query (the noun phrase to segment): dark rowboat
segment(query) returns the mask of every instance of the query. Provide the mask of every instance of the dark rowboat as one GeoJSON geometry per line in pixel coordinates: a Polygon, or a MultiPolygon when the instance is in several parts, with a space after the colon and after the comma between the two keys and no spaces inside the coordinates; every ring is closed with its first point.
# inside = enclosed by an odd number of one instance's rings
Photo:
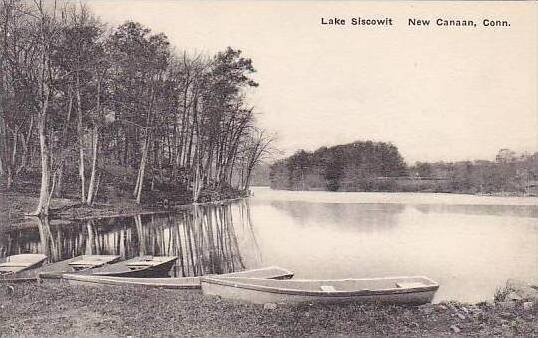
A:
{"type": "Polygon", "coordinates": [[[110,264],[87,271],[79,272],[83,275],[91,274],[103,277],[103,276],[114,277],[130,277],[134,278],[153,277],[169,277],[169,272],[176,262],[177,256],[140,256],[128,260],[119,262],[114,264],[110,264]]]}
{"type": "Polygon", "coordinates": [[[121,257],[117,255],[82,255],[70,259],[46,265],[38,269],[36,269],[39,277],[43,279],[60,279],[64,273],[75,272],[89,272],[97,268],[105,266],[108,264],[112,264],[118,261],[121,257]]]}
{"type": "MultiPolygon", "coordinates": [[[[139,287],[175,289],[201,289],[200,277],[154,278],[140,278],[118,277],[103,276],[94,274],[93,275],[73,274],[65,274],[63,278],[73,284],[96,285],[141,286],[139,287]]],[[[219,275],[215,275],[221,278],[232,277],[248,277],[257,278],[280,279],[288,279],[293,277],[292,271],[277,267],[268,267],[266,268],[255,269],[219,275]]]]}
{"type": "Polygon", "coordinates": [[[228,278],[219,278],[215,276],[202,277],[201,284],[204,294],[256,303],[269,303],[330,302],[375,302],[397,304],[422,304],[431,302],[439,286],[437,283],[426,277],[399,277],[360,279],[323,280],[276,280],[234,277],[228,278]]]}

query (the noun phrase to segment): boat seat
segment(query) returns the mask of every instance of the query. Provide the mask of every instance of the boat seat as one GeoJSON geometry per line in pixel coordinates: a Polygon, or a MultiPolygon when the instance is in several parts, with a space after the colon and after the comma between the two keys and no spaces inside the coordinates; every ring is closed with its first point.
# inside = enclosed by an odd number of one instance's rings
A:
{"type": "Polygon", "coordinates": [[[138,261],[140,262],[135,262],[126,264],[127,266],[135,268],[138,267],[145,267],[154,266],[162,263],[163,262],[155,261],[138,261]]]}
{"type": "Polygon", "coordinates": [[[93,257],[89,256],[91,257],[86,257],[80,261],[91,262],[98,262],[103,261],[108,259],[101,257],[93,257]]]}
{"type": "Polygon", "coordinates": [[[31,263],[23,262],[5,262],[0,264],[0,267],[27,267],[31,265],[31,263]]]}
{"type": "Polygon", "coordinates": [[[103,260],[93,259],[82,259],[84,260],[80,260],[72,262],[69,263],[70,266],[96,266],[103,265],[105,262],[103,260]]]}
{"type": "Polygon", "coordinates": [[[420,282],[396,282],[396,287],[401,288],[414,288],[427,286],[424,283],[420,282]]]}
{"type": "Polygon", "coordinates": [[[70,263],[69,266],[76,270],[79,269],[94,268],[99,267],[103,265],[104,265],[104,263],[96,264],[84,264],[70,263]]]}
{"type": "Polygon", "coordinates": [[[323,285],[319,287],[322,289],[320,290],[327,292],[333,292],[338,291],[333,287],[335,286],[329,285],[323,285]]]}

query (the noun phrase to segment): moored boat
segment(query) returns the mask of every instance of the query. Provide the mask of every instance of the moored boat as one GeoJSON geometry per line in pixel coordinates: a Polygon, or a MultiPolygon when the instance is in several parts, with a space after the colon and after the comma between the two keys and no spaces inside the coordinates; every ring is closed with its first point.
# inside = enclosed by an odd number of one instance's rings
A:
{"type": "Polygon", "coordinates": [[[41,266],[48,256],[41,254],[17,254],[19,255],[14,255],[3,258],[0,259],[0,279],[10,279],[15,277],[19,275],[23,272],[30,269],[41,266]]]}
{"type": "Polygon", "coordinates": [[[42,279],[60,279],[64,273],[75,272],[89,272],[97,268],[112,264],[120,260],[120,255],[82,255],[67,260],[45,265],[40,268],[36,269],[38,277],[42,279]]]}
{"type": "Polygon", "coordinates": [[[206,294],[255,303],[288,303],[311,302],[375,302],[397,304],[422,304],[431,302],[440,284],[426,277],[396,277],[361,279],[319,280],[276,280],[238,277],[220,278],[215,275],[201,278],[202,291],[206,294]]]}
{"type": "Polygon", "coordinates": [[[12,276],[7,276],[3,281],[11,282],[36,281],[39,279],[57,279],[61,278],[63,273],[86,271],[109,264],[113,263],[119,260],[121,256],[113,255],[80,255],[73,258],[39,266],[35,268],[25,270],[12,276]]]}
{"type": "Polygon", "coordinates": [[[119,277],[130,277],[134,278],[153,277],[169,277],[169,272],[177,260],[177,256],[140,256],[127,260],[118,262],[114,264],[110,264],[87,271],[78,272],[81,274],[92,274],[100,276],[119,277]]]}
{"type": "MultiPolygon", "coordinates": [[[[139,278],[119,277],[103,276],[94,274],[90,275],[76,274],[66,274],[62,277],[71,283],[76,284],[93,285],[91,284],[106,285],[131,286],[136,286],[152,288],[181,289],[201,289],[200,277],[184,277],[152,278],[139,278]]],[[[238,277],[264,278],[271,279],[288,279],[293,277],[293,272],[279,267],[266,267],[225,274],[217,275],[219,278],[238,277]]]]}

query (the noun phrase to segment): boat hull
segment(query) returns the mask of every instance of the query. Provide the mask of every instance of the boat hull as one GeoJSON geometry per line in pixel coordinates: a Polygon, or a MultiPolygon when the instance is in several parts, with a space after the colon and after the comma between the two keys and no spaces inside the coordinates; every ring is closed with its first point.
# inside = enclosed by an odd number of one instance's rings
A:
{"type": "Polygon", "coordinates": [[[429,303],[432,301],[436,291],[427,291],[404,294],[370,295],[359,295],[337,296],[326,297],[320,296],[296,295],[270,293],[262,291],[224,287],[220,285],[214,284],[208,285],[202,284],[204,294],[219,296],[225,298],[238,300],[257,304],[274,303],[301,303],[305,302],[328,303],[346,303],[350,302],[369,303],[407,304],[418,305],[429,303]]]}
{"type": "MultiPolygon", "coordinates": [[[[221,279],[208,277],[210,278],[202,278],[201,285],[204,294],[242,301],[261,304],[268,303],[346,303],[350,302],[359,303],[378,303],[418,305],[432,302],[439,285],[432,281],[432,285],[426,285],[422,287],[404,288],[396,288],[373,290],[363,289],[340,291],[326,291],[300,290],[301,282],[308,283],[312,281],[306,280],[302,281],[298,280],[293,281],[296,285],[291,288],[289,285],[281,285],[276,281],[269,286],[265,285],[255,285],[257,281],[255,278],[250,281],[246,279],[223,278],[221,279]],[[252,281],[254,284],[247,284],[252,281]]],[[[324,281],[319,284],[328,284],[341,281],[324,281]]]]}
{"type": "MultiPolygon", "coordinates": [[[[126,286],[131,286],[151,288],[180,289],[201,289],[201,277],[153,278],[136,278],[75,274],[66,274],[62,277],[71,284],[80,285],[90,285],[97,286],[101,285],[126,286]]],[[[277,267],[268,267],[264,268],[247,270],[233,273],[218,275],[220,278],[233,277],[251,277],[273,279],[288,279],[293,277],[293,273],[289,270],[277,267]]]]}
{"type": "Polygon", "coordinates": [[[106,276],[113,277],[120,277],[141,278],[160,277],[164,277],[169,276],[169,273],[175,263],[175,259],[163,263],[157,266],[151,266],[143,269],[121,272],[114,272],[106,273],[108,272],[100,273],[96,273],[96,275],[106,276]]]}
{"type": "Polygon", "coordinates": [[[86,275],[90,274],[102,277],[118,277],[139,278],[162,277],[169,277],[169,272],[176,262],[177,258],[176,256],[149,256],[151,257],[140,256],[129,260],[116,263],[97,268],[89,272],[81,272],[80,274],[86,275]]]}
{"type": "Polygon", "coordinates": [[[63,274],[71,272],[75,272],[74,270],[81,272],[90,272],[97,268],[110,264],[113,264],[120,260],[121,256],[115,255],[82,255],[63,261],[44,266],[37,271],[39,279],[61,279],[63,274]]]}
{"type": "Polygon", "coordinates": [[[1,280],[1,281],[10,283],[31,282],[35,282],[39,280],[61,279],[63,274],[66,273],[79,271],[80,272],[90,272],[92,269],[116,262],[120,259],[120,256],[114,255],[81,255],[65,260],[59,261],[54,263],[46,264],[30,269],[21,272],[1,280]]]}
{"type": "Polygon", "coordinates": [[[28,270],[36,268],[42,265],[46,260],[48,256],[41,254],[21,254],[9,256],[0,260],[0,279],[4,282],[9,281],[16,278],[28,270]]]}
{"type": "Polygon", "coordinates": [[[65,274],[63,277],[64,280],[73,285],[102,287],[117,286],[151,288],[178,289],[200,289],[200,277],[186,277],[176,278],[166,277],[162,278],[128,277],[101,276],[93,275],[85,275],[65,274]]]}

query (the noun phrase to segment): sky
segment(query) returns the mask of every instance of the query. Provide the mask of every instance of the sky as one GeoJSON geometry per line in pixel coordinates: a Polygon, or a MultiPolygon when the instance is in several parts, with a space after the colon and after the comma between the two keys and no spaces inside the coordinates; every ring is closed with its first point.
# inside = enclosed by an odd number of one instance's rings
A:
{"type": "Polygon", "coordinates": [[[131,20],[139,21],[156,32],[164,32],[177,49],[212,54],[229,46],[242,50],[245,57],[251,58],[257,71],[254,78],[261,85],[249,93],[251,102],[256,108],[259,125],[278,135],[276,144],[287,156],[300,149],[314,150],[320,147],[365,140],[393,142],[409,164],[418,161],[493,159],[500,148],[509,148],[519,152],[534,152],[538,150],[537,71],[537,5],[532,2],[485,2],[471,3],[419,2],[343,2],[199,1],[114,1],[94,0],[86,2],[96,15],[112,26],[131,20]],[[466,18],[479,23],[477,28],[437,27],[408,27],[408,18],[466,18]],[[393,17],[394,27],[360,27],[348,25],[351,17],[376,18],[393,17]],[[511,27],[481,27],[483,18],[509,20],[511,27]],[[335,16],[349,20],[346,26],[320,25],[321,19],[335,16]]]}

